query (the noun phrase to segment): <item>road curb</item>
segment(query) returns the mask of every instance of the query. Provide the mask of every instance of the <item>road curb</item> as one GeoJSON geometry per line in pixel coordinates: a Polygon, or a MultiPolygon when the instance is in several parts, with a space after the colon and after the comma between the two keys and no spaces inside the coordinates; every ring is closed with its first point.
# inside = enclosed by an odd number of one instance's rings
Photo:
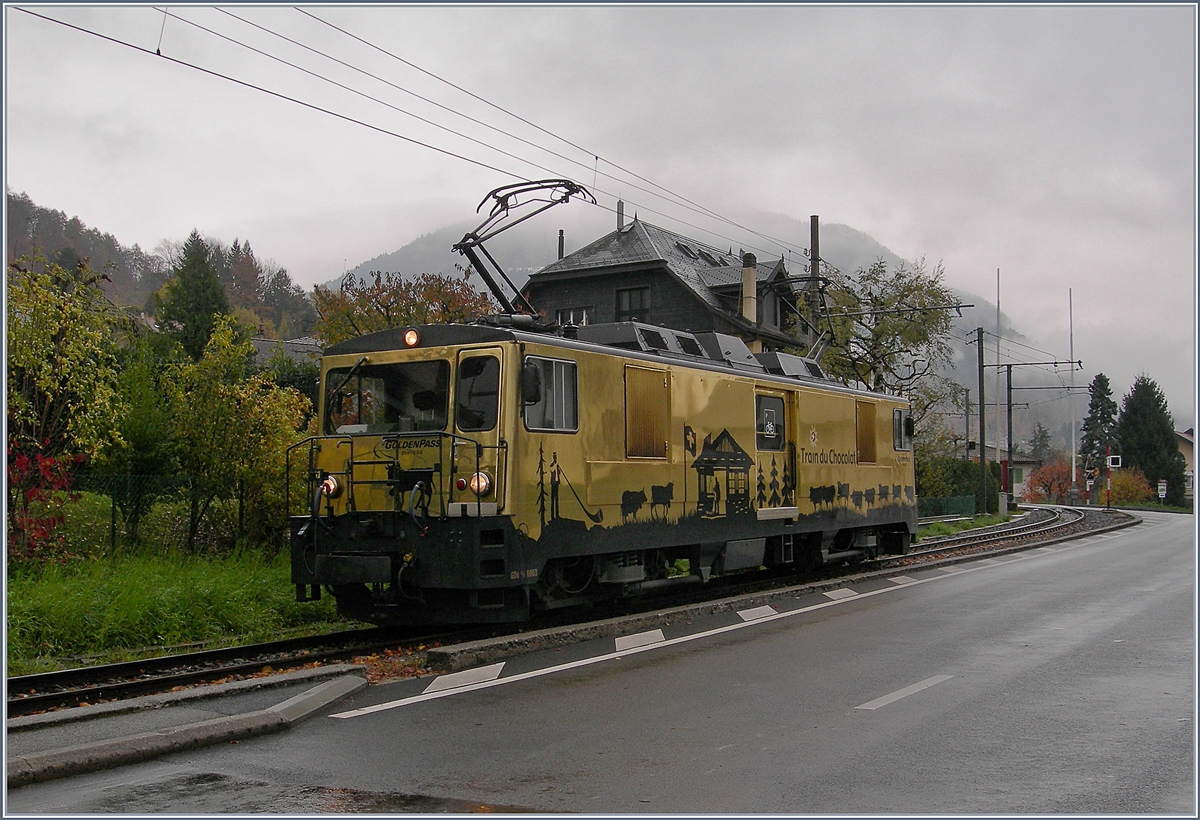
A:
{"type": "Polygon", "coordinates": [[[153,759],[165,754],[237,740],[287,729],[321,709],[367,686],[366,676],[351,674],[328,680],[298,695],[269,708],[116,739],[83,744],[58,750],[8,758],[6,774],[8,788],[153,759]]]}
{"type": "Polygon", "coordinates": [[[100,703],[11,718],[6,721],[6,731],[10,733],[37,729],[65,723],[103,718],[135,711],[162,708],[187,702],[219,698],[242,692],[351,675],[366,676],[365,667],[357,664],[335,664],[326,666],[313,667],[229,682],[191,687],[176,691],[125,699],[109,703],[100,703]]]}
{"type": "MultiPolygon", "coordinates": [[[[444,674],[497,662],[530,652],[567,646],[598,638],[621,636],[668,625],[672,622],[727,611],[734,611],[763,605],[782,598],[794,599],[799,596],[813,595],[871,579],[893,577],[911,572],[913,567],[899,566],[843,577],[701,603],[576,625],[549,628],[516,635],[487,639],[426,650],[427,665],[436,672],[444,674]]],[[[1109,526],[1032,544],[1018,545],[990,552],[952,557],[929,563],[926,567],[944,566],[1023,551],[1136,525],[1142,519],[1124,512],[1131,520],[1116,522],[1109,526]]]]}

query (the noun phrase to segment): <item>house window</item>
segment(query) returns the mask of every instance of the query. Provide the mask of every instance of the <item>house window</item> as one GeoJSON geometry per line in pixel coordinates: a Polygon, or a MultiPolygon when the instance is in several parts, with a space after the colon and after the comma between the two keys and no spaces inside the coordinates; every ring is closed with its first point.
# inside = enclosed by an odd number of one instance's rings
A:
{"type": "Polygon", "coordinates": [[[562,309],[557,311],[557,324],[564,325],[570,324],[579,326],[591,324],[594,320],[594,310],[591,306],[562,309]]]}
{"type": "Polygon", "coordinates": [[[1020,485],[1024,483],[1024,469],[1019,467],[1013,467],[1013,485],[1020,485]]]}
{"type": "Polygon", "coordinates": [[[650,304],[650,287],[641,287],[628,289],[618,290],[616,294],[617,301],[616,318],[617,322],[640,321],[647,321],[650,304]]]}

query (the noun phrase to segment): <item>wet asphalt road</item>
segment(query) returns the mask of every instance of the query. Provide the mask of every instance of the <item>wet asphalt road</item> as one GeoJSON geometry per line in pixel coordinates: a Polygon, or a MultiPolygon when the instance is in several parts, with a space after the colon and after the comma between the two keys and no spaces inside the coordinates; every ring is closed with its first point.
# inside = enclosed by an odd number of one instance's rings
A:
{"type": "Polygon", "coordinates": [[[915,572],[909,583],[877,582],[846,598],[798,601],[794,613],[742,623],[737,617],[674,625],[658,645],[634,639],[615,652],[612,640],[521,658],[469,679],[481,682],[421,699],[430,679],[371,687],[285,733],[177,755],[153,762],[8,791],[7,813],[262,813],[535,811],[605,813],[1195,813],[1195,542],[1192,516],[1144,513],[1145,524],[1113,533],[942,571],[915,572]]]}

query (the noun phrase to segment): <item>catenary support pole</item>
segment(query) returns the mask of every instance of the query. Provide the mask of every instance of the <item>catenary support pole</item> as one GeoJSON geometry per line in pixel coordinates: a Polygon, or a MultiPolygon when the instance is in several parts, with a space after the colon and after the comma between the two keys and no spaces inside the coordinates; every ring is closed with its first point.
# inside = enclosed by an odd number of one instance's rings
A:
{"type": "Polygon", "coordinates": [[[979,513],[987,515],[987,461],[986,457],[985,376],[984,331],[983,327],[978,327],[976,333],[978,368],[979,415],[980,500],[982,508],[979,513]]]}

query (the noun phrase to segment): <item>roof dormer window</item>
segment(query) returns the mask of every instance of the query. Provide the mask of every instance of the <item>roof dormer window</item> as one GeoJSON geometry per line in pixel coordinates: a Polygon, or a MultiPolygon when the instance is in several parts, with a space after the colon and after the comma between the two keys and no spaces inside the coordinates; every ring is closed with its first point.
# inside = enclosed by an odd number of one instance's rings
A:
{"type": "Polygon", "coordinates": [[[697,257],[696,253],[687,245],[681,241],[677,241],[675,244],[685,255],[692,259],[696,259],[697,257]]]}

